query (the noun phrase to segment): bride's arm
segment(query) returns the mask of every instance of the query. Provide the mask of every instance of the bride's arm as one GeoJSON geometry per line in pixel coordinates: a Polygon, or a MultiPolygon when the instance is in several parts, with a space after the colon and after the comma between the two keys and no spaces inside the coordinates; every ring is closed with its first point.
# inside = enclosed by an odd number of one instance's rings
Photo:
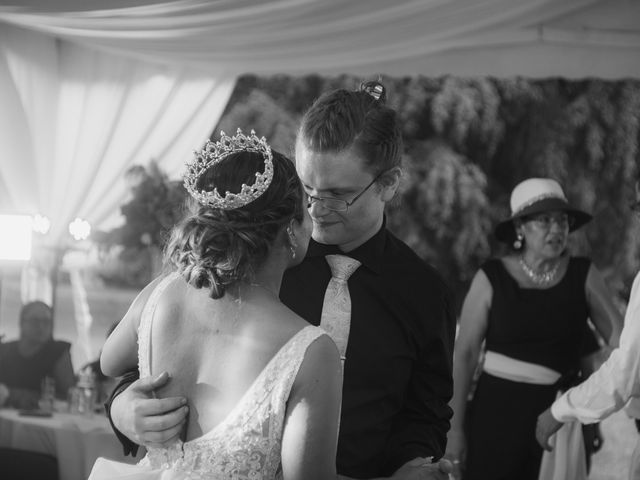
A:
{"type": "Polygon", "coordinates": [[[137,349],[137,331],[141,315],[145,305],[151,293],[156,286],[160,279],[158,278],[146,286],[138,295],[134,300],[125,315],[107,339],[103,346],[100,358],[101,369],[107,376],[114,377],[121,376],[126,372],[138,366],[137,349]]]}
{"type": "Polygon", "coordinates": [[[309,346],[294,383],[287,404],[282,445],[282,467],[284,480],[328,480],[337,478],[336,471],[336,456],[338,429],[341,399],[341,369],[339,356],[336,346],[328,336],[323,335],[309,346]]]}

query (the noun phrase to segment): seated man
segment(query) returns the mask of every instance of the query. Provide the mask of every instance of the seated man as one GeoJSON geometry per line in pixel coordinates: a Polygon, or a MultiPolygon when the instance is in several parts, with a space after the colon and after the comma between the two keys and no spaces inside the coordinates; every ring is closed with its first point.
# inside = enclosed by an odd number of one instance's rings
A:
{"type": "Polygon", "coordinates": [[[36,409],[40,398],[42,381],[47,377],[54,378],[57,397],[66,398],[68,389],[75,383],[75,379],[70,356],[70,346],[68,342],[54,340],[52,336],[53,322],[53,313],[50,307],[41,301],[34,301],[23,305],[20,314],[20,340],[0,344],[0,406],[9,406],[25,409],[36,409]]]}

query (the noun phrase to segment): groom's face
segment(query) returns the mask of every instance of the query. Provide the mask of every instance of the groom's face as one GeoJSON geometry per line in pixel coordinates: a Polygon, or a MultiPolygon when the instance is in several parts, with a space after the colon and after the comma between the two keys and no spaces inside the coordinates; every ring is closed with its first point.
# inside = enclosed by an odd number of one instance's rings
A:
{"type": "Polygon", "coordinates": [[[337,211],[327,208],[322,200],[313,199],[309,207],[309,212],[313,222],[312,238],[320,243],[338,245],[342,251],[350,251],[365,242],[376,233],[382,224],[385,202],[380,186],[376,183],[366,188],[376,177],[364,165],[363,161],[352,148],[338,152],[315,152],[307,147],[299,140],[296,146],[296,168],[307,194],[318,198],[333,198],[350,202],[362,193],[360,197],[344,211],[337,211]]]}

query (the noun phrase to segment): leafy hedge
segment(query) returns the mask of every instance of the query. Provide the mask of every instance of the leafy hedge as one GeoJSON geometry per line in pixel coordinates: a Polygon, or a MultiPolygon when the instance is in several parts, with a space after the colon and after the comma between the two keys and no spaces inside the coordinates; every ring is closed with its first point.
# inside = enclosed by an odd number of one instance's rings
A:
{"type": "MultiPolygon", "coordinates": [[[[405,144],[403,188],[397,200],[388,209],[388,226],[444,274],[461,299],[479,263],[501,251],[491,232],[496,222],[507,215],[510,190],[518,181],[531,176],[548,176],[559,180],[572,203],[594,214],[594,221],[572,237],[572,252],[589,255],[608,278],[610,286],[622,297],[626,297],[632,279],[640,264],[638,253],[638,230],[627,207],[633,196],[633,180],[638,167],[640,128],[640,82],[633,80],[616,81],[548,79],[544,80],[441,77],[385,78],[390,106],[397,109],[402,119],[405,144]]],[[[211,136],[215,140],[220,129],[234,133],[236,128],[252,129],[269,138],[274,148],[292,156],[296,129],[301,116],[320,93],[337,87],[356,88],[362,79],[348,76],[328,78],[313,76],[298,78],[280,76],[266,77],[245,76],[240,79],[222,118],[211,136]]],[[[178,215],[181,198],[170,186],[170,181],[157,172],[147,172],[152,187],[141,187],[123,208],[127,222],[116,235],[125,244],[138,244],[143,233],[148,233],[153,245],[162,246],[162,235],[178,215]]]]}

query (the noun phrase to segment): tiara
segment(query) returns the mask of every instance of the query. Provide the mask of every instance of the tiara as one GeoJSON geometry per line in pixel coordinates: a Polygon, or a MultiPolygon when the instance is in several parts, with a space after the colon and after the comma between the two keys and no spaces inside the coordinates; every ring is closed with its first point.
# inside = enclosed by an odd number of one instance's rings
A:
{"type": "Polygon", "coordinates": [[[184,175],[184,186],[193,198],[203,205],[224,210],[230,210],[242,207],[252,202],[261,196],[268,189],[273,177],[273,158],[271,149],[264,137],[258,138],[253,129],[250,136],[245,135],[239,127],[235,136],[230,137],[222,131],[220,140],[216,142],[207,141],[201,152],[194,151],[195,159],[192,163],[186,163],[187,170],[184,175]],[[226,191],[224,195],[219,194],[216,187],[212,191],[198,190],[196,186],[199,179],[206,170],[215,165],[231,154],[242,151],[260,153],[264,156],[264,172],[255,172],[256,182],[251,185],[242,184],[239,194],[226,191]]]}

